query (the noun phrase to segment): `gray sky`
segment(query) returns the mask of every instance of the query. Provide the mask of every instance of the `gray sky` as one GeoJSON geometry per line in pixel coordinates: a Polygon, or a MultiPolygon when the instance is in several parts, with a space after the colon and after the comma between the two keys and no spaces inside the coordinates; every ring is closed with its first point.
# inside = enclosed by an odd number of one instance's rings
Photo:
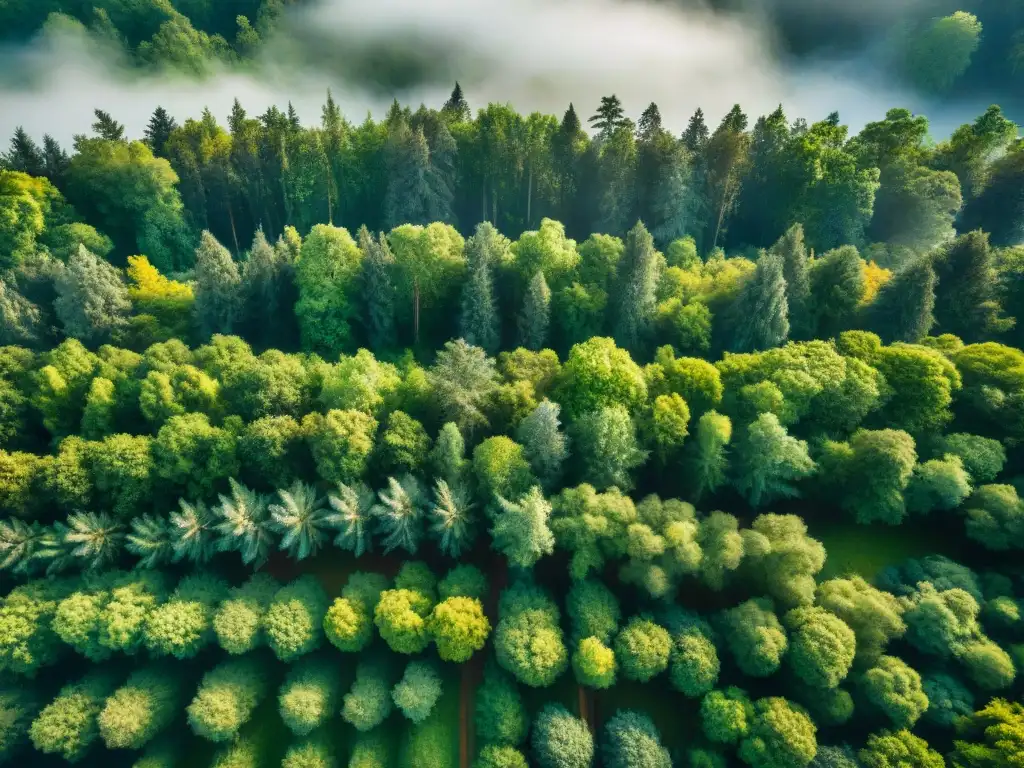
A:
{"type": "Polygon", "coordinates": [[[561,115],[571,100],[585,120],[603,96],[615,92],[635,119],[649,102],[657,101],[667,127],[680,132],[696,107],[702,107],[712,126],[736,102],[753,118],[783,104],[789,116],[818,120],[835,109],[854,130],[896,105],[928,113],[937,137],[984,110],[987,100],[934,114],[924,102],[896,89],[857,63],[819,63],[799,69],[782,68],[773,53],[770,34],[748,17],[716,15],[671,4],[612,0],[321,0],[311,9],[293,16],[279,43],[271,48],[257,75],[223,73],[199,82],[178,77],[127,75],[81,39],[40,40],[25,48],[0,54],[0,69],[25,74],[34,84],[27,89],[0,78],[0,141],[21,124],[35,137],[47,131],[63,142],[90,128],[93,108],[103,108],[126,124],[129,135],[139,137],[154,107],[162,105],[180,121],[208,107],[223,120],[236,96],[252,114],[292,100],[304,123],[317,121],[328,86],[349,118],[359,122],[368,110],[379,116],[396,96],[404,103],[440,106],[458,77],[474,109],[490,101],[509,102],[522,113],[537,110],[561,115]],[[367,88],[352,71],[352,61],[384,48],[404,55],[424,51],[429,64],[422,78],[405,89],[367,88]]]}

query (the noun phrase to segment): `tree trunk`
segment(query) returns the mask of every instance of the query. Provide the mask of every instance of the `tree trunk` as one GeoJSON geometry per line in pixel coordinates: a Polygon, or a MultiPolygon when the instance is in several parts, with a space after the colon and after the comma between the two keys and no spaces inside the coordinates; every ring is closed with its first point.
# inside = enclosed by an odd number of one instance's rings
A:
{"type": "Polygon", "coordinates": [[[492,213],[491,222],[497,227],[497,196],[496,191],[492,186],[491,195],[492,213]]]}
{"type": "Polygon", "coordinates": [[[237,259],[241,253],[237,234],[234,214],[233,211],[233,207],[228,199],[227,207],[235,249],[235,255],[237,259]]]}
{"type": "Polygon", "coordinates": [[[418,278],[414,278],[414,283],[414,339],[414,345],[419,345],[420,316],[420,290],[418,278]]]}
{"type": "Polygon", "coordinates": [[[485,178],[482,185],[482,217],[481,221],[487,221],[487,184],[485,178]]]}

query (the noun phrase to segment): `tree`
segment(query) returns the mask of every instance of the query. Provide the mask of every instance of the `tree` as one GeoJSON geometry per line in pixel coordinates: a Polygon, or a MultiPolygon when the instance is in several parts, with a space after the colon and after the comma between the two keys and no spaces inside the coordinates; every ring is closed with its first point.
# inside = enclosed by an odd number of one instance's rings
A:
{"type": "Polygon", "coordinates": [[[721,619],[727,644],[739,667],[745,674],[755,677],[765,677],[777,671],[789,645],[786,633],[774,612],[771,601],[763,598],[749,600],[723,613],[721,619]]]}
{"type": "Polygon", "coordinates": [[[191,659],[215,639],[212,623],[217,606],[227,595],[229,589],[223,581],[207,574],[200,573],[183,578],[167,601],[153,608],[147,619],[144,632],[145,647],[154,656],[170,655],[177,659],[191,659]]]}
{"type": "Polygon", "coordinates": [[[535,483],[530,467],[525,458],[522,446],[505,436],[490,437],[478,445],[473,452],[472,467],[477,483],[478,493],[482,501],[489,503],[496,501],[497,497],[515,498],[527,493],[535,483]]]}
{"type": "Polygon", "coordinates": [[[435,605],[428,621],[428,630],[432,636],[437,647],[440,658],[445,661],[460,663],[468,661],[475,652],[482,649],[490,632],[490,625],[479,599],[466,596],[450,596],[435,605]]]}
{"type": "Polygon", "coordinates": [[[117,678],[108,671],[93,671],[77,681],[61,688],[56,698],[45,706],[30,726],[29,736],[36,750],[46,754],[56,754],[68,761],[76,762],[82,759],[99,736],[97,721],[106,700],[117,688],[117,678]]]}
{"type": "Polygon", "coordinates": [[[365,323],[369,344],[372,349],[385,350],[395,348],[397,341],[395,322],[395,288],[392,276],[395,266],[395,260],[384,234],[380,232],[375,239],[364,227],[359,230],[359,246],[363,254],[362,262],[364,298],[366,308],[365,323]]]}
{"type": "Polygon", "coordinates": [[[711,627],[704,621],[691,616],[686,616],[684,621],[668,621],[673,643],[669,669],[670,681],[674,687],[688,697],[698,697],[710,691],[717,682],[721,666],[711,627]]]}
{"type": "Polygon", "coordinates": [[[1020,752],[1022,741],[1022,726],[1024,722],[1024,708],[1021,704],[1001,698],[996,698],[957,726],[957,734],[960,738],[954,742],[956,748],[950,757],[951,764],[959,768],[980,768],[986,765],[1012,765],[1012,761],[1020,752]]]}
{"type": "Polygon", "coordinates": [[[952,333],[968,343],[989,338],[1012,327],[1013,320],[1004,316],[998,293],[998,280],[987,235],[979,230],[962,235],[935,254],[935,268],[938,284],[936,289],[935,312],[938,327],[944,332],[952,333]]]}
{"type": "Polygon", "coordinates": [[[172,724],[184,704],[189,681],[188,677],[175,672],[169,665],[154,665],[134,671],[125,684],[116,690],[107,700],[97,719],[99,731],[108,749],[128,748],[133,749],[142,748],[158,734],[172,724]]]}
{"type": "Polygon", "coordinates": [[[855,247],[844,246],[828,252],[813,262],[810,275],[810,303],[815,331],[814,336],[818,338],[827,338],[838,333],[851,325],[856,311],[865,294],[865,281],[863,263],[855,247]]]}
{"type": "Polygon", "coordinates": [[[933,311],[936,299],[935,292],[937,278],[929,260],[918,257],[898,271],[891,280],[882,286],[874,300],[866,310],[868,326],[880,336],[885,343],[898,342],[917,343],[928,334],[935,322],[933,311]]]}
{"type": "Polygon", "coordinates": [[[57,316],[64,328],[66,334],[89,344],[97,344],[107,341],[127,324],[127,315],[131,307],[127,290],[117,270],[80,246],[77,253],[71,257],[65,269],[60,272],[55,282],[57,296],[54,307],[57,316]]]}
{"type": "Polygon", "coordinates": [[[726,483],[728,466],[727,449],[732,437],[732,425],[729,418],[712,410],[703,414],[698,421],[695,439],[690,441],[687,462],[692,474],[692,480],[695,496],[699,499],[709,492],[713,492],[726,483]]]}
{"type": "Polygon", "coordinates": [[[396,284],[397,294],[405,303],[398,303],[399,318],[411,321],[414,343],[418,344],[420,339],[421,310],[444,305],[455,287],[459,285],[465,269],[464,240],[455,229],[435,220],[426,227],[410,224],[403,224],[392,230],[388,236],[390,246],[395,257],[396,284]]]}
{"type": "Polygon", "coordinates": [[[374,622],[381,636],[392,650],[397,653],[414,654],[423,651],[431,640],[426,623],[433,605],[429,597],[418,591],[406,589],[393,589],[384,591],[374,610],[374,622]]]}
{"type": "Polygon", "coordinates": [[[256,706],[269,695],[271,689],[269,674],[256,657],[242,657],[222,662],[205,674],[192,701],[187,707],[188,723],[196,734],[211,741],[224,742],[235,738],[239,730],[251,718],[256,706]]]}
{"type": "Polygon", "coordinates": [[[172,134],[178,127],[177,121],[162,107],[158,106],[154,111],[144,132],[145,143],[156,157],[164,157],[165,148],[172,134]]]}
{"type": "Polygon", "coordinates": [[[287,676],[278,696],[279,708],[283,722],[296,736],[306,736],[321,726],[326,725],[330,718],[337,716],[341,701],[341,678],[336,668],[327,657],[314,655],[305,657],[289,667],[287,676]]]}
{"type": "Polygon", "coordinates": [[[929,707],[923,717],[925,722],[942,727],[952,728],[961,717],[969,717],[974,711],[974,696],[971,690],[958,679],[950,675],[941,672],[928,675],[922,679],[922,688],[929,701],[929,707]]]}
{"type": "Polygon", "coordinates": [[[816,727],[804,711],[794,706],[784,698],[770,697],[754,702],[754,716],[749,732],[740,744],[739,757],[753,768],[781,768],[785,766],[807,766],[813,759],[817,750],[816,727]]]}
{"type": "Polygon", "coordinates": [[[41,709],[42,704],[32,692],[22,689],[8,688],[0,692],[0,711],[4,715],[3,725],[0,729],[0,759],[9,761],[22,755],[29,741],[28,735],[31,724],[41,709]]]}
{"type": "Polygon", "coordinates": [[[627,679],[645,682],[667,669],[672,645],[671,637],[666,629],[650,620],[639,617],[633,617],[616,637],[614,647],[623,674],[627,679]]]}
{"type": "Polygon", "coordinates": [[[540,768],[589,768],[593,762],[594,754],[593,738],[586,724],[559,704],[547,704],[538,713],[533,724],[531,742],[533,756],[540,768]]]}
{"type": "Polygon", "coordinates": [[[847,675],[853,662],[856,648],[855,633],[843,621],[823,608],[806,606],[791,610],[782,618],[789,634],[789,647],[786,659],[797,676],[810,686],[829,689],[837,687],[847,675]]]}
{"type": "Polygon", "coordinates": [[[730,687],[723,690],[713,690],[705,695],[700,705],[701,727],[703,733],[710,741],[725,744],[736,744],[747,736],[754,718],[754,707],[746,692],[736,687],[730,687]]]}
{"type": "Polygon", "coordinates": [[[475,234],[466,243],[468,278],[463,288],[459,328],[461,336],[469,344],[480,347],[490,354],[496,354],[500,341],[500,329],[498,305],[493,283],[494,270],[503,266],[504,255],[508,253],[509,243],[490,223],[485,221],[478,225],[475,234]]]}
{"type": "Polygon", "coordinates": [[[561,407],[545,398],[519,425],[516,430],[517,441],[522,445],[525,458],[529,461],[532,471],[546,489],[554,488],[561,477],[563,463],[569,456],[567,437],[559,430],[560,424],[559,418],[561,407]]]}
{"type": "Polygon", "coordinates": [[[551,505],[545,499],[539,487],[535,486],[517,502],[510,501],[499,494],[496,498],[498,509],[492,515],[494,521],[491,531],[493,547],[504,554],[513,566],[527,569],[533,567],[540,558],[553,552],[555,540],[547,524],[551,513],[551,505]]]}
{"type": "Polygon", "coordinates": [[[1000,484],[992,484],[979,487],[966,503],[966,528],[968,537],[980,543],[989,550],[1002,551],[1019,547],[1024,526],[1024,503],[1019,498],[1016,490],[1013,486],[1000,484]]]}
{"type": "Polygon", "coordinates": [[[219,495],[220,504],[213,510],[220,519],[215,528],[220,537],[218,544],[219,551],[238,551],[244,564],[254,564],[258,567],[265,563],[269,557],[273,541],[273,523],[270,513],[268,497],[251,490],[229,477],[231,496],[219,495]]]}
{"type": "Polygon", "coordinates": [[[382,663],[374,659],[362,661],[356,668],[355,681],[343,700],[342,718],[362,733],[371,730],[381,723],[393,711],[393,702],[387,672],[382,663]]]}
{"type": "Polygon", "coordinates": [[[442,113],[456,121],[469,121],[471,118],[471,112],[460,84],[456,81],[451,95],[442,108],[442,113]]]}
{"type": "Polygon", "coordinates": [[[758,351],[783,345],[788,335],[790,326],[788,314],[787,285],[784,275],[784,263],[782,258],[768,253],[762,253],[755,271],[745,284],[731,309],[733,316],[733,332],[730,347],[738,352],[758,351]]]}
{"type": "Polygon", "coordinates": [[[628,125],[628,120],[625,116],[620,100],[614,95],[601,97],[601,103],[596,112],[588,121],[598,130],[600,138],[608,138],[616,129],[628,125]]]}
{"type": "Polygon", "coordinates": [[[909,483],[917,457],[913,437],[900,430],[862,430],[856,431],[847,444],[826,444],[826,454],[821,458],[822,476],[832,483],[840,483],[844,490],[841,506],[853,514],[859,523],[866,524],[877,520],[896,525],[902,521],[906,512],[903,494],[909,483]]]}
{"type": "Polygon", "coordinates": [[[422,534],[422,525],[424,494],[422,487],[412,475],[406,475],[399,481],[392,477],[388,478],[389,488],[378,493],[379,503],[372,508],[371,513],[385,536],[383,541],[385,554],[399,547],[411,554],[416,554],[422,534]]]}
{"type": "Polygon", "coordinates": [[[524,581],[512,586],[503,593],[499,606],[500,619],[495,631],[495,651],[498,664],[516,677],[518,681],[531,687],[545,687],[552,684],[568,667],[568,653],[564,644],[557,606],[545,592],[524,581]]]}
{"type": "Polygon", "coordinates": [[[922,89],[939,92],[948,90],[967,69],[980,43],[982,26],[976,16],[963,11],[958,11],[949,16],[932,20],[914,32],[907,45],[905,66],[907,75],[913,83],[922,89]]]}
{"type": "Polygon", "coordinates": [[[957,508],[970,495],[972,488],[969,476],[963,467],[962,460],[956,456],[948,455],[940,459],[932,459],[916,466],[907,487],[905,498],[907,509],[913,513],[929,513],[936,510],[951,510],[957,508]]]}
{"type": "Polygon", "coordinates": [[[265,574],[254,574],[241,586],[232,588],[227,598],[219,606],[214,614],[212,624],[219,645],[230,654],[239,655],[248,652],[266,643],[263,628],[265,614],[280,586],[274,579],[265,574]]]}
{"type": "Polygon", "coordinates": [[[993,243],[1002,246],[1010,246],[1019,242],[1024,229],[1024,205],[1014,191],[1018,189],[1024,174],[1024,142],[1019,141],[1011,145],[1008,152],[990,165],[988,183],[977,197],[967,200],[958,223],[960,231],[979,229],[989,232],[993,243]]]}
{"type": "Polygon", "coordinates": [[[518,750],[511,746],[488,744],[482,747],[474,764],[475,768],[528,768],[528,764],[524,755],[518,750]]]}
{"type": "Polygon", "coordinates": [[[613,487],[629,490],[634,484],[629,474],[646,460],[647,453],[638,447],[635,426],[626,409],[619,405],[612,405],[582,416],[574,422],[573,442],[577,447],[577,457],[585,480],[602,489],[613,487]]]}
{"type": "Polygon", "coordinates": [[[834,614],[852,629],[856,637],[856,658],[859,663],[872,663],[880,657],[889,641],[901,637],[906,631],[906,625],[902,618],[903,609],[897,598],[872,586],[859,576],[849,578],[828,580],[817,586],[816,601],[820,606],[834,614]]]}
{"type": "Polygon", "coordinates": [[[346,229],[321,224],[314,227],[303,242],[301,253],[295,267],[295,278],[299,296],[295,309],[304,349],[335,355],[349,346],[351,335],[350,324],[356,313],[355,293],[363,255],[346,229]]]}
{"type": "Polygon", "coordinates": [[[928,699],[922,688],[920,675],[900,659],[892,656],[881,656],[860,678],[859,683],[867,700],[885,715],[896,728],[908,728],[914,725],[928,707],[928,699]]]}
{"type": "Polygon", "coordinates": [[[747,427],[746,433],[737,446],[734,468],[734,485],[755,507],[773,499],[798,496],[798,492],[792,482],[809,477],[817,469],[814,461],[810,459],[805,442],[789,436],[774,413],[763,413],[747,427]]]}
{"type": "Polygon", "coordinates": [[[378,424],[372,416],[353,410],[329,410],[326,415],[311,412],[303,418],[302,427],[320,477],[330,482],[350,484],[362,478],[368,465],[378,424]]]}
{"type": "Polygon", "coordinates": [[[460,339],[447,342],[437,356],[428,376],[440,409],[445,419],[455,424],[461,432],[471,434],[477,429],[488,425],[485,413],[486,404],[498,385],[495,363],[481,348],[472,346],[460,339]]]}
{"type": "Polygon", "coordinates": [[[323,637],[323,623],[328,607],[328,598],[317,579],[310,575],[304,575],[278,590],[267,609],[262,621],[267,644],[279,660],[287,663],[320,647],[323,637]]]}
{"type": "Polygon", "coordinates": [[[411,661],[406,667],[402,678],[392,690],[392,697],[396,706],[406,718],[417,724],[424,722],[429,716],[442,693],[442,685],[440,675],[431,663],[423,661],[411,661]]]}
{"type": "Polygon", "coordinates": [[[338,531],[333,543],[339,548],[352,552],[357,558],[372,548],[373,521],[372,512],[376,498],[372,490],[364,484],[351,486],[339,483],[335,491],[329,494],[327,500],[333,512],[325,518],[325,523],[338,531]]]}
{"type": "Polygon", "coordinates": [[[518,319],[518,330],[520,344],[527,349],[537,351],[543,349],[548,338],[551,310],[551,293],[542,271],[538,271],[531,280],[526,295],[521,312],[518,319]]]}
{"type": "Polygon", "coordinates": [[[617,347],[612,339],[604,337],[595,337],[572,347],[560,374],[554,397],[564,408],[570,420],[574,420],[586,413],[596,411],[605,406],[621,405],[632,411],[638,411],[647,399],[647,386],[641,369],[632,359],[627,351],[617,347]]]}
{"type": "Polygon", "coordinates": [[[859,751],[858,758],[866,768],[893,768],[900,765],[912,765],[924,768],[939,768],[945,764],[942,755],[929,747],[927,742],[905,729],[897,731],[883,731],[869,736],[865,748],[859,751]]]}
{"type": "Polygon", "coordinates": [[[618,666],[616,660],[615,653],[597,637],[589,636],[579,641],[572,657],[572,667],[577,680],[580,684],[596,689],[606,689],[614,685],[618,666]]]}
{"type": "Polygon", "coordinates": [[[646,350],[652,330],[656,304],[656,291],[659,269],[652,237],[642,222],[638,222],[626,236],[624,253],[618,265],[614,327],[614,338],[618,344],[635,354],[641,354],[646,350]]]}
{"type": "Polygon", "coordinates": [[[648,716],[632,710],[618,710],[605,726],[601,747],[603,765],[612,768],[671,768],[672,762],[667,749],[661,744],[659,732],[648,716]]]}

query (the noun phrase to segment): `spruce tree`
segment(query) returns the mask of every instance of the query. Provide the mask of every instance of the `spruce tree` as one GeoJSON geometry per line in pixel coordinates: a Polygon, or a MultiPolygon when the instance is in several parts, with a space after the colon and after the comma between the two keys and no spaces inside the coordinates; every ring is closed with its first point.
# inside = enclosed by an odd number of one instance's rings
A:
{"type": "Polygon", "coordinates": [[[471,117],[471,111],[465,97],[460,83],[456,81],[455,85],[450,97],[442,108],[442,113],[455,121],[468,121],[471,117]]]}
{"type": "Polygon", "coordinates": [[[240,291],[243,304],[241,314],[246,323],[259,327],[269,325],[266,318],[275,318],[279,309],[279,289],[278,282],[281,278],[282,263],[276,250],[270,245],[265,236],[263,231],[260,227],[256,232],[248,257],[242,265],[240,291]]]}
{"type": "Polygon", "coordinates": [[[469,275],[463,290],[459,321],[459,331],[462,338],[471,345],[480,347],[492,355],[496,353],[500,343],[500,333],[499,318],[492,280],[491,242],[498,233],[489,222],[483,222],[466,247],[469,275]]]}
{"type": "Polygon", "coordinates": [[[544,348],[547,341],[550,321],[551,303],[551,292],[544,277],[543,272],[538,271],[531,280],[518,322],[519,342],[521,346],[534,351],[538,351],[544,348]]]}
{"type": "Polygon", "coordinates": [[[114,119],[108,112],[95,108],[94,113],[96,119],[91,128],[101,138],[108,141],[125,141],[125,126],[114,119]]]}
{"type": "Polygon", "coordinates": [[[637,138],[642,141],[649,141],[662,131],[662,119],[659,108],[656,103],[652,102],[644,111],[641,115],[637,128],[637,138]]]}
{"type": "Polygon", "coordinates": [[[635,354],[642,352],[650,338],[656,307],[656,290],[658,278],[658,265],[652,237],[642,222],[638,222],[626,237],[624,253],[619,263],[617,280],[614,328],[614,337],[617,344],[635,354]]]}
{"type": "Polygon", "coordinates": [[[683,141],[687,148],[692,153],[696,153],[701,151],[709,138],[709,131],[706,124],[703,111],[698,107],[695,112],[691,117],[683,134],[683,141]]]}
{"type": "Polygon", "coordinates": [[[176,121],[162,106],[158,106],[151,117],[144,134],[145,141],[155,156],[162,157],[166,156],[164,149],[173,131],[178,127],[176,121]]]}
{"type": "Polygon", "coordinates": [[[194,316],[201,337],[205,339],[214,334],[230,334],[239,315],[241,279],[238,268],[227,249],[223,247],[209,231],[203,231],[195,259],[195,301],[193,307],[194,316]]]}
{"type": "Polygon", "coordinates": [[[22,126],[18,126],[10,143],[10,148],[8,152],[0,156],[0,167],[13,171],[21,172],[33,176],[45,176],[45,156],[36,143],[27,133],[22,126]]]}
{"type": "Polygon", "coordinates": [[[59,189],[64,189],[67,173],[70,166],[70,159],[68,155],[54,138],[48,134],[44,134],[43,140],[44,176],[59,189]]]}
{"type": "Polygon", "coordinates": [[[384,200],[384,216],[386,227],[393,228],[405,223],[423,225],[431,222],[430,211],[433,193],[430,177],[431,168],[429,147],[422,129],[412,130],[402,115],[390,124],[388,141],[385,150],[388,182],[384,200]]]}
{"type": "Polygon", "coordinates": [[[731,309],[732,317],[732,338],[728,346],[733,352],[746,352],[761,351],[782,345],[786,340],[789,330],[787,297],[782,258],[775,254],[762,252],[755,271],[745,284],[731,309]]]}
{"type": "Polygon", "coordinates": [[[791,226],[781,238],[772,246],[771,253],[778,255],[782,259],[783,275],[785,280],[790,330],[790,336],[797,339],[810,338],[813,330],[809,310],[810,292],[809,263],[802,225],[798,223],[791,226]]]}
{"type": "Polygon", "coordinates": [[[999,297],[998,276],[995,269],[994,258],[987,233],[977,230],[960,236],[936,253],[934,263],[938,284],[936,289],[935,314],[940,331],[958,336],[967,343],[984,340],[1011,327],[1013,322],[1004,316],[999,297]]]}
{"type": "Polygon", "coordinates": [[[79,246],[78,252],[71,257],[65,269],[60,272],[55,282],[57,297],[54,303],[55,312],[67,335],[89,344],[108,342],[114,334],[125,326],[131,306],[127,289],[118,270],[105,261],[86,250],[84,246],[79,246]]]}
{"type": "Polygon", "coordinates": [[[935,321],[934,315],[936,276],[928,257],[920,257],[905,266],[880,289],[875,299],[866,311],[868,327],[880,336],[886,344],[897,342],[915,343],[927,336],[935,321]]]}
{"type": "Polygon", "coordinates": [[[375,239],[365,227],[360,228],[358,235],[360,248],[363,253],[363,299],[365,303],[365,324],[367,337],[371,350],[378,351],[394,349],[397,344],[395,324],[395,288],[392,276],[395,261],[383,232],[375,239]]]}

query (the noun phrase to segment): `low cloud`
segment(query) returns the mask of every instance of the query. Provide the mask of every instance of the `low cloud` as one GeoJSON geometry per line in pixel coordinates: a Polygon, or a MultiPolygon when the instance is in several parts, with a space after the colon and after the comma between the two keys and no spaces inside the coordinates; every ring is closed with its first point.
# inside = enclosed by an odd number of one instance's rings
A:
{"type": "MultiPolygon", "coordinates": [[[[127,125],[129,136],[140,136],[155,106],[163,106],[180,120],[198,115],[205,107],[224,120],[235,97],[253,114],[292,101],[304,123],[316,122],[328,87],[350,120],[360,121],[368,111],[379,117],[395,97],[404,103],[440,106],[457,78],[474,108],[492,101],[508,102],[522,112],[539,111],[561,115],[571,100],[585,120],[604,94],[616,93],[634,119],[651,100],[658,103],[667,127],[679,132],[698,105],[713,125],[736,102],[754,118],[783,104],[789,116],[817,120],[834,110],[855,130],[894,106],[906,106],[933,118],[933,133],[940,136],[984,110],[987,100],[930,112],[926,101],[892,85],[892,78],[873,69],[862,55],[788,57],[767,14],[743,11],[728,13],[672,2],[629,0],[320,0],[308,9],[291,14],[252,73],[224,72],[202,79],[131,72],[100,48],[68,32],[0,52],[0,71],[17,74],[0,77],[0,137],[9,136],[19,124],[37,138],[47,131],[63,142],[90,128],[93,108],[103,108],[127,125]]],[[[773,6],[789,9],[809,0],[774,0],[773,6]]]]}

